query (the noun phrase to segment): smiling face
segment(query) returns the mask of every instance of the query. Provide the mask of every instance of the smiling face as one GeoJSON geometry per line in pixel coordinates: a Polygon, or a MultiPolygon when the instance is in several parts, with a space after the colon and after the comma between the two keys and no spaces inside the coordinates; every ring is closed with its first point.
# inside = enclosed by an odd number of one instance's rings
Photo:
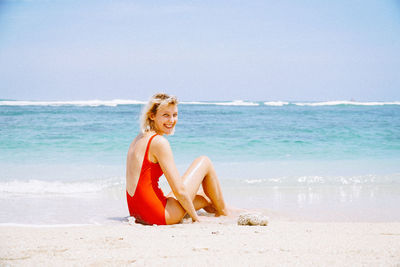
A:
{"type": "Polygon", "coordinates": [[[150,118],[154,123],[154,129],[157,133],[161,135],[165,134],[170,135],[174,133],[174,128],[178,120],[178,109],[177,105],[173,104],[169,104],[169,105],[160,106],[156,113],[157,114],[151,114],[150,118]]]}

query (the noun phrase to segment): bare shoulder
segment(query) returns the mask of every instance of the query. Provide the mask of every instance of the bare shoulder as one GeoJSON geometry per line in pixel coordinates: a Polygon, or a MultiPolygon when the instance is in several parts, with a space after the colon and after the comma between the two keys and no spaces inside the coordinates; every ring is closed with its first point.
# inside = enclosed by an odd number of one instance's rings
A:
{"type": "Polygon", "coordinates": [[[162,159],[169,158],[172,153],[169,143],[169,142],[165,137],[158,135],[153,138],[149,152],[149,159],[154,163],[158,162],[162,159]]]}
{"type": "Polygon", "coordinates": [[[159,135],[158,135],[154,137],[152,143],[154,148],[158,149],[162,149],[162,150],[170,147],[169,141],[163,136],[159,135]]]}

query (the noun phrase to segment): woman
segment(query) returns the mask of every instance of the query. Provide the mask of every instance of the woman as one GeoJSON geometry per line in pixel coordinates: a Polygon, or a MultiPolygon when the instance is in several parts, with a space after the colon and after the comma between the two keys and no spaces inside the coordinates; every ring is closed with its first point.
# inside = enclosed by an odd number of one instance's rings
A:
{"type": "Polygon", "coordinates": [[[209,212],[215,213],[216,216],[227,215],[228,210],[225,204],[218,178],[211,162],[207,157],[202,156],[194,160],[182,177],[178,172],[168,140],[163,136],[173,134],[175,126],[178,120],[178,101],[175,97],[164,94],[156,94],[151,98],[142,115],[141,132],[130,145],[127,156],[126,189],[127,199],[130,215],[135,217],[137,222],[145,224],[169,225],[179,223],[187,212],[194,222],[200,221],[196,211],[202,208],[209,212]],[[166,197],[158,186],[158,180],[163,173],[172,190],[166,197]]]}

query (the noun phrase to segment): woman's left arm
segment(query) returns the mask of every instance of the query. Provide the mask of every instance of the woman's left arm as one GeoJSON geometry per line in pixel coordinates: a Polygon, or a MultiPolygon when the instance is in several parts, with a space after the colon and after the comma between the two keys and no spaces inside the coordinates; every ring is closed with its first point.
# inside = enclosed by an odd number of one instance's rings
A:
{"type": "Polygon", "coordinates": [[[193,221],[199,221],[199,219],[193,204],[192,200],[189,195],[183,183],[181,176],[180,176],[174,161],[173,154],[169,144],[168,140],[161,136],[154,139],[153,143],[153,151],[154,155],[157,159],[172,190],[177,199],[185,210],[186,210],[191,217],[193,221]]]}

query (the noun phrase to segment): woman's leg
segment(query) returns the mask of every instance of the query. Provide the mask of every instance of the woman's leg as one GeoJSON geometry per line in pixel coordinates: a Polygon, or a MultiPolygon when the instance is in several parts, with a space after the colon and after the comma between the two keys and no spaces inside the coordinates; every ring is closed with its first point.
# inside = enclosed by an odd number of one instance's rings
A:
{"type": "MultiPolygon", "coordinates": [[[[186,214],[186,212],[179,202],[175,197],[168,197],[166,206],[165,211],[166,222],[169,226],[169,224],[174,224],[179,223],[186,214]]],[[[213,208],[209,207],[211,204],[207,199],[200,195],[196,195],[195,199],[193,200],[193,204],[196,210],[197,210],[208,207],[207,209],[210,211],[214,211],[213,208]]]]}
{"type": "MultiPolygon", "coordinates": [[[[228,215],[228,210],[225,203],[222,192],[218,177],[211,161],[208,157],[202,157],[205,161],[205,163],[208,167],[208,171],[202,182],[202,187],[205,195],[211,200],[213,208],[215,208],[215,215],[217,216],[224,215],[228,215]]],[[[190,184],[192,180],[192,176],[188,175],[188,184],[190,184]]],[[[185,185],[186,185],[186,180],[184,181],[185,185]]]]}
{"type": "MultiPolygon", "coordinates": [[[[216,216],[228,214],[224,199],[223,198],[222,192],[216,173],[212,164],[208,157],[201,156],[193,162],[183,176],[183,180],[185,187],[194,203],[195,209],[203,208],[212,205],[216,210],[216,216]],[[201,185],[202,185],[205,196],[197,194],[201,185]]],[[[179,222],[182,219],[186,212],[175,198],[171,197],[167,200],[166,213],[166,218],[167,224],[179,222]]]]}

